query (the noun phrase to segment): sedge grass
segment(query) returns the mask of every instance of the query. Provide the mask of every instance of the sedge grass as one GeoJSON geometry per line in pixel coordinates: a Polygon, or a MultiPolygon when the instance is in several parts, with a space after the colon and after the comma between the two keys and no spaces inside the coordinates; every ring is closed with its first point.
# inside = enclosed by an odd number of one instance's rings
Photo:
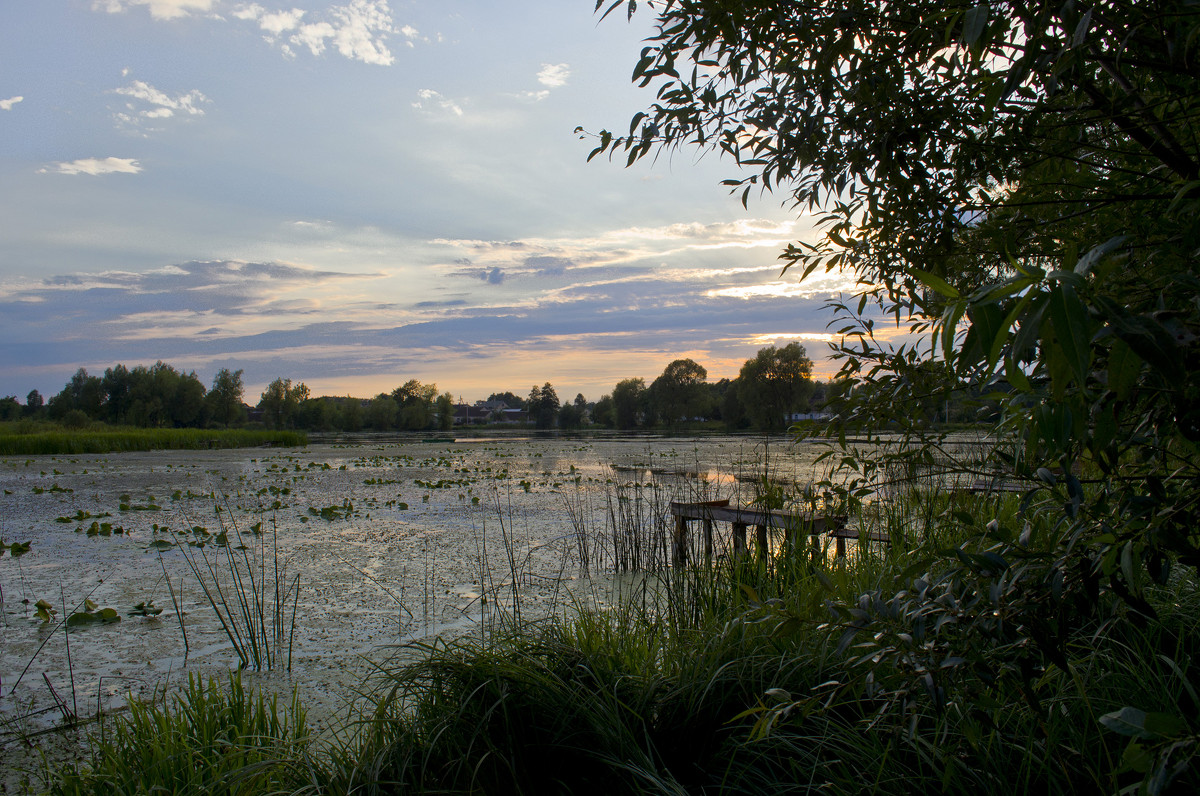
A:
{"type": "Polygon", "coordinates": [[[309,737],[304,710],[295,695],[282,707],[276,698],[246,690],[238,673],[230,673],[227,683],[190,676],[186,689],[175,697],[146,701],[131,700],[128,711],[102,721],[88,763],[67,766],[50,777],[48,792],[54,796],[82,796],[86,794],[251,794],[296,791],[312,781],[307,761],[309,737]]]}
{"type": "MultiPolygon", "coordinates": [[[[281,667],[291,670],[296,618],[300,586],[299,574],[288,580],[286,563],[280,556],[277,525],[273,520],[268,534],[260,527],[247,538],[233,519],[217,538],[224,538],[224,542],[211,557],[204,546],[192,554],[185,545],[179,548],[238,657],[240,667],[263,671],[281,667]]],[[[233,517],[229,511],[223,515],[233,517]]]]}
{"type": "Polygon", "coordinates": [[[0,433],[0,455],[68,455],[134,451],[252,447],[265,445],[300,446],[307,444],[307,436],[301,432],[234,429],[213,430],[184,428],[178,429],[152,428],[123,428],[117,429],[69,431],[59,430],[28,433],[0,433]]]}

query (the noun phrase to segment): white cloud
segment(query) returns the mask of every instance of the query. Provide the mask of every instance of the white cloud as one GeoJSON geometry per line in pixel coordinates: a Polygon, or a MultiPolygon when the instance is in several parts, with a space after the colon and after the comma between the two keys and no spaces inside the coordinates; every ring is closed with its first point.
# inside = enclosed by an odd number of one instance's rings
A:
{"type": "Polygon", "coordinates": [[[297,28],[306,12],[302,9],[291,9],[293,10],[274,13],[265,13],[258,19],[261,30],[272,36],[277,36],[297,28]]]}
{"type": "Polygon", "coordinates": [[[538,82],[550,88],[555,88],[565,86],[571,73],[570,72],[569,64],[563,63],[557,64],[542,64],[542,68],[537,75],[538,82]]]}
{"type": "Polygon", "coordinates": [[[389,35],[399,33],[411,41],[420,35],[411,25],[395,29],[387,0],[351,0],[350,4],[330,7],[326,20],[303,21],[307,11],[297,8],[278,11],[269,11],[257,3],[239,6],[232,15],[239,20],[256,22],[265,35],[266,41],[278,45],[287,57],[295,57],[293,46],[308,49],[312,55],[322,55],[329,46],[348,59],[376,65],[391,65],[395,59],[385,43],[389,35]],[[288,41],[280,41],[286,34],[288,41]]]}
{"type": "Polygon", "coordinates": [[[779,222],[756,219],[741,219],[733,222],[720,222],[705,224],[694,222],[677,223],[659,227],[633,227],[608,233],[613,237],[653,240],[676,240],[685,239],[711,241],[759,241],[773,245],[781,239],[786,240],[794,234],[794,221],[779,222]]]}
{"type": "Polygon", "coordinates": [[[8,99],[0,100],[0,110],[10,111],[16,103],[23,102],[24,96],[15,96],[8,99]]]}
{"type": "Polygon", "coordinates": [[[738,286],[708,290],[703,294],[709,298],[770,299],[777,298],[812,298],[838,292],[848,287],[853,287],[853,281],[844,277],[838,283],[832,284],[827,280],[821,284],[815,284],[811,281],[797,282],[776,281],[769,283],[738,286]]]}
{"type": "Polygon", "coordinates": [[[190,15],[194,13],[206,13],[212,10],[213,0],[94,0],[93,8],[111,13],[120,13],[137,6],[146,6],[154,19],[172,19],[190,15]]]}
{"type": "Polygon", "coordinates": [[[455,102],[445,97],[437,91],[430,89],[421,89],[418,92],[419,101],[411,103],[413,108],[428,110],[432,107],[436,107],[449,112],[457,116],[463,116],[465,111],[455,102]]]}
{"type": "Polygon", "coordinates": [[[832,343],[837,341],[838,335],[830,333],[801,332],[799,333],[771,333],[754,335],[753,340],[754,345],[772,345],[786,341],[800,341],[798,340],[832,343]]]}
{"type": "Polygon", "coordinates": [[[143,81],[135,80],[130,85],[120,88],[114,89],[113,93],[128,97],[151,107],[139,109],[135,103],[128,103],[127,108],[131,113],[118,113],[118,118],[127,123],[136,123],[136,118],[153,119],[170,118],[177,112],[193,116],[201,116],[205,112],[199,105],[210,101],[204,94],[196,90],[172,96],[143,81]]]}
{"type": "MultiPolygon", "coordinates": [[[[68,162],[59,162],[54,164],[53,172],[70,175],[86,174],[94,176],[111,173],[122,173],[135,174],[142,171],[142,167],[137,163],[136,159],[108,157],[103,159],[95,158],[86,158],[68,162]]],[[[52,169],[42,169],[39,173],[47,173],[52,169]]]]}

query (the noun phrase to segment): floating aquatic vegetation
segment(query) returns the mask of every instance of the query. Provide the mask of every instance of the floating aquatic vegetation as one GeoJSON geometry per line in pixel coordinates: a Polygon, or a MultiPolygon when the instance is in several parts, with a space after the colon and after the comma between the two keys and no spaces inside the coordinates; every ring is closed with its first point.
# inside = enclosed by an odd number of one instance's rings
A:
{"type": "Polygon", "coordinates": [[[31,550],[31,540],[21,544],[16,542],[6,545],[1,537],[0,538],[0,555],[4,554],[6,549],[13,558],[18,558],[31,550]]]}
{"type": "MultiPolygon", "coordinates": [[[[115,526],[109,522],[105,522],[93,521],[86,530],[86,535],[89,537],[101,536],[108,537],[114,534],[119,535],[125,534],[125,529],[121,526],[115,526]]],[[[76,532],[83,532],[83,527],[76,528],[76,532]]]]}
{"type": "Polygon", "coordinates": [[[152,600],[140,602],[129,611],[129,616],[137,616],[152,617],[157,616],[162,613],[163,608],[154,605],[152,600]]]}
{"type": "Polygon", "coordinates": [[[320,508],[311,507],[307,510],[310,516],[318,516],[325,520],[330,521],[341,519],[348,519],[354,512],[354,507],[349,499],[345,499],[341,505],[333,505],[320,508]]]}
{"type": "Polygon", "coordinates": [[[84,610],[73,613],[69,616],[66,623],[68,627],[78,627],[99,624],[107,624],[119,622],[121,618],[118,612],[112,608],[106,608],[100,609],[95,602],[89,598],[84,600],[84,610]]]}
{"type": "Polygon", "coordinates": [[[35,605],[36,611],[34,615],[44,623],[49,623],[57,613],[57,610],[53,608],[53,605],[44,599],[39,599],[35,605]]]}

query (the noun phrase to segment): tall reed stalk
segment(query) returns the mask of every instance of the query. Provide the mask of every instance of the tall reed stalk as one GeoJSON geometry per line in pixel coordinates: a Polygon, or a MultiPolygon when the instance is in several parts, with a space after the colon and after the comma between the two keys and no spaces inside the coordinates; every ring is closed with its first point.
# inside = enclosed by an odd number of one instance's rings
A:
{"type": "Polygon", "coordinates": [[[231,512],[223,512],[231,519],[222,521],[223,532],[230,541],[211,557],[207,549],[201,546],[198,553],[189,552],[186,546],[181,547],[186,561],[239,658],[241,667],[264,671],[284,666],[291,671],[294,634],[300,584],[298,573],[288,582],[285,562],[280,557],[277,523],[272,519],[269,533],[257,532],[247,541],[231,512]]]}

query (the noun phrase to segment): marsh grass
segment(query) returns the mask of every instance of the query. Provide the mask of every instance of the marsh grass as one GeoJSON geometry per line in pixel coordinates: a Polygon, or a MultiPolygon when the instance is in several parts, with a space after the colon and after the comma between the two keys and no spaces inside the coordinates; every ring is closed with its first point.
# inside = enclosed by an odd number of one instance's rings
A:
{"type": "Polygon", "coordinates": [[[45,430],[40,428],[27,432],[0,430],[0,455],[65,455],[156,450],[237,448],[270,445],[292,447],[307,445],[307,436],[300,432],[233,429],[211,430],[202,429],[122,428],[95,430],[45,430]]]}
{"type": "Polygon", "coordinates": [[[210,554],[207,546],[190,553],[186,545],[179,548],[238,657],[240,667],[263,671],[281,667],[291,670],[293,646],[300,585],[299,574],[289,580],[285,561],[281,558],[276,521],[272,520],[269,532],[259,530],[245,536],[230,511],[218,515],[231,519],[222,521],[223,535],[227,542],[210,554]]]}
{"type": "Polygon", "coordinates": [[[309,736],[304,710],[295,695],[285,704],[246,689],[238,673],[230,673],[227,683],[190,676],[184,692],[147,701],[130,700],[128,711],[103,720],[96,731],[90,760],[84,765],[73,764],[48,776],[49,792],[57,796],[73,794],[146,794],[164,792],[179,794],[240,794],[295,791],[312,781],[308,764],[309,736]]]}

